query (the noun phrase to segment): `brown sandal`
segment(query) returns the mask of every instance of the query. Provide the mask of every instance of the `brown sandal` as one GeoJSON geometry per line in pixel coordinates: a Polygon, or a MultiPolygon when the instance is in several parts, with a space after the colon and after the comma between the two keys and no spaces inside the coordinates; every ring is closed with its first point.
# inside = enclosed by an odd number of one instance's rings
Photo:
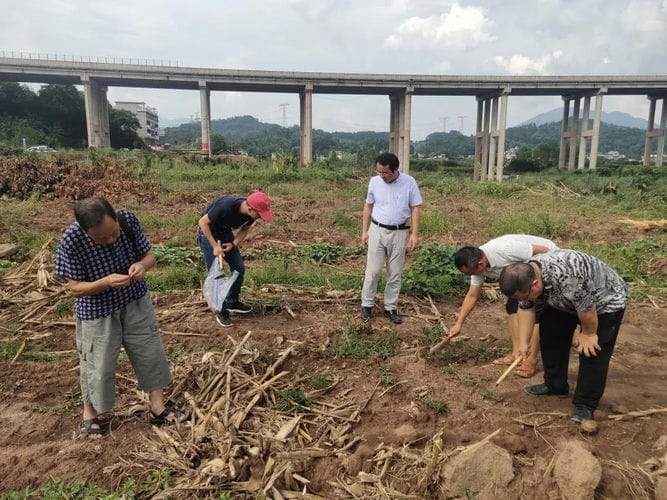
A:
{"type": "Polygon", "coordinates": [[[515,356],[511,353],[501,358],[496,359],[491,363],[498,365],[510,365],[516,360],[516,356],[515,356]]]}
{"type": "Polygon", "coordinates": [[[523,361],[515,370],[515,375],[524,378],[529,378],[536,374],[536,363],[531,363],[527,361],[523,361]]]}

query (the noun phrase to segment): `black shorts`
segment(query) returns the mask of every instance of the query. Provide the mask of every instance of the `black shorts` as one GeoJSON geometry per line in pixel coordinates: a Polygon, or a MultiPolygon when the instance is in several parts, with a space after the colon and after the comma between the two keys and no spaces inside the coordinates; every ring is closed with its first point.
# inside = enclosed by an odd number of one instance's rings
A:
{"type": "MultiPolygon", "coordinates": [[[[508,315],[515,314],[518,312],[518,305],[519,301],[516,299],[508,298],[506,304],[506,311],[508,315]]],[[[539,300],[534,303],[536,315],[536,323],[539,323],[540,318],[544,309],[544,301],[539,300]]]]}

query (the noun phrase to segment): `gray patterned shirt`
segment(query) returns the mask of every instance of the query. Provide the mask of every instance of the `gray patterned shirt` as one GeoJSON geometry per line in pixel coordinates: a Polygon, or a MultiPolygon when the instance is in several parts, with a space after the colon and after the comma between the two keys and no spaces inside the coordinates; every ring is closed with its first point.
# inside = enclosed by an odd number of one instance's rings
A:
{"type": "MultiPolygon", "coordinates": [[[[550,306],[560,310],[574,314],[585,313],[595,306],[598,315],[613,312],[624,309],[629,297],[628,288],[622,277],[602,261],[590,255],[572,250],[555,250],[547,253],[535,255],[531,260],[540,266],[544,288],[542,299],[550,306]]],[[[519,306],[523,309],[530,308],[533,304],[528,301],[522,301],[519,306]]]]}

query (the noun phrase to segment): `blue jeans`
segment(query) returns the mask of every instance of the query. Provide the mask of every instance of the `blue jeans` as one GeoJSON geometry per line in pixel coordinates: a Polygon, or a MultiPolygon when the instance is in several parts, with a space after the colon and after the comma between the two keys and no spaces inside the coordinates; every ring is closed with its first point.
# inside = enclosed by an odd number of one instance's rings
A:
{"type": "MultiPolygon", "coordinates": [[[[235,247],[230,251],[224,254],[224,260],[229,264],[231,271],[236,270],[239,274],[223,304],[223,309],[227,309],[232,305],[239,301],[240,293],[244,278],[245,270],[244,260],[237,247],[235,247]]],[[[213,253],[213,249],[206,237],[198,229],[198,243],[205,260],[207,270],[209,270],[211,265],[215,262],[216,258],[213,253]]]]}

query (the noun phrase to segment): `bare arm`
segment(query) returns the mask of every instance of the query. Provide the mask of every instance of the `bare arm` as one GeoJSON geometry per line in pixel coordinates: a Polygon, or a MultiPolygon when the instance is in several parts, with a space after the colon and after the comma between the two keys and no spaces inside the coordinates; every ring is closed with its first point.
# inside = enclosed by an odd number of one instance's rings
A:
{"type": "Polygon", "coordinates": [[[362,216],[362,234],[361,238],[364,246],[367,246],[368,242],[368,231],[370,226],[371,220],[371,216],[373,204],[365,203],[362,216]]]}
{"type": "Polygon", "coordinates": [[[542,245],[532,245],[532,254],[534,255],[544,253],[546,253],[551,250],[547,247],[542,245]]]}
{"type": "Polygon", "coordinates": [[[459,334],[462,329],[463,324],[470,313],[473,310],[481,295],[482,285],[473,285],[471,284],[462,304],[461,308],[459,312],[457,322],[449,329],[449,338],[459,334]]]}
{"type": "Polygon", "coordinates": [[[418,243],[418,236],[420,217],[420,211],[421,205],[411,207],[411,232],[408,244],[408,250],[413,251],[417,247],[418,243]]]}
{"type": "Polygon", "coordinates": [[[518,318],[519,354],[523,359],[527,359],[529,354],[529,344],[531,336],[536,320],[536,314],[534,306],[529,309],[519,309],[517,314],[518,318]]]}
{"type": "MultiPolygon", "coordinates": [[[[198,225],[201,230],[204,237],[208,240],[213,250],[214,257],[220,255],[224,253],[223,248],[215,239],[210,228],[210,224],[211,222],[208,214],[204,214],[198,221],[198,225]]],[[[231,251],[231,244],[229,249],[231,251]]]]}
{"type": "Polygon", "coordinates": [[[582,313],[578,313],[578,317],[580,321],[581,329],[579,333],[575,337],[573,344],[576,346],[579,353],[587,357],[596,356],[601,349],[598,343],[598,337],[597,333],[598,321],[596,308],[594,305],[590,310],[582,313]]]}

